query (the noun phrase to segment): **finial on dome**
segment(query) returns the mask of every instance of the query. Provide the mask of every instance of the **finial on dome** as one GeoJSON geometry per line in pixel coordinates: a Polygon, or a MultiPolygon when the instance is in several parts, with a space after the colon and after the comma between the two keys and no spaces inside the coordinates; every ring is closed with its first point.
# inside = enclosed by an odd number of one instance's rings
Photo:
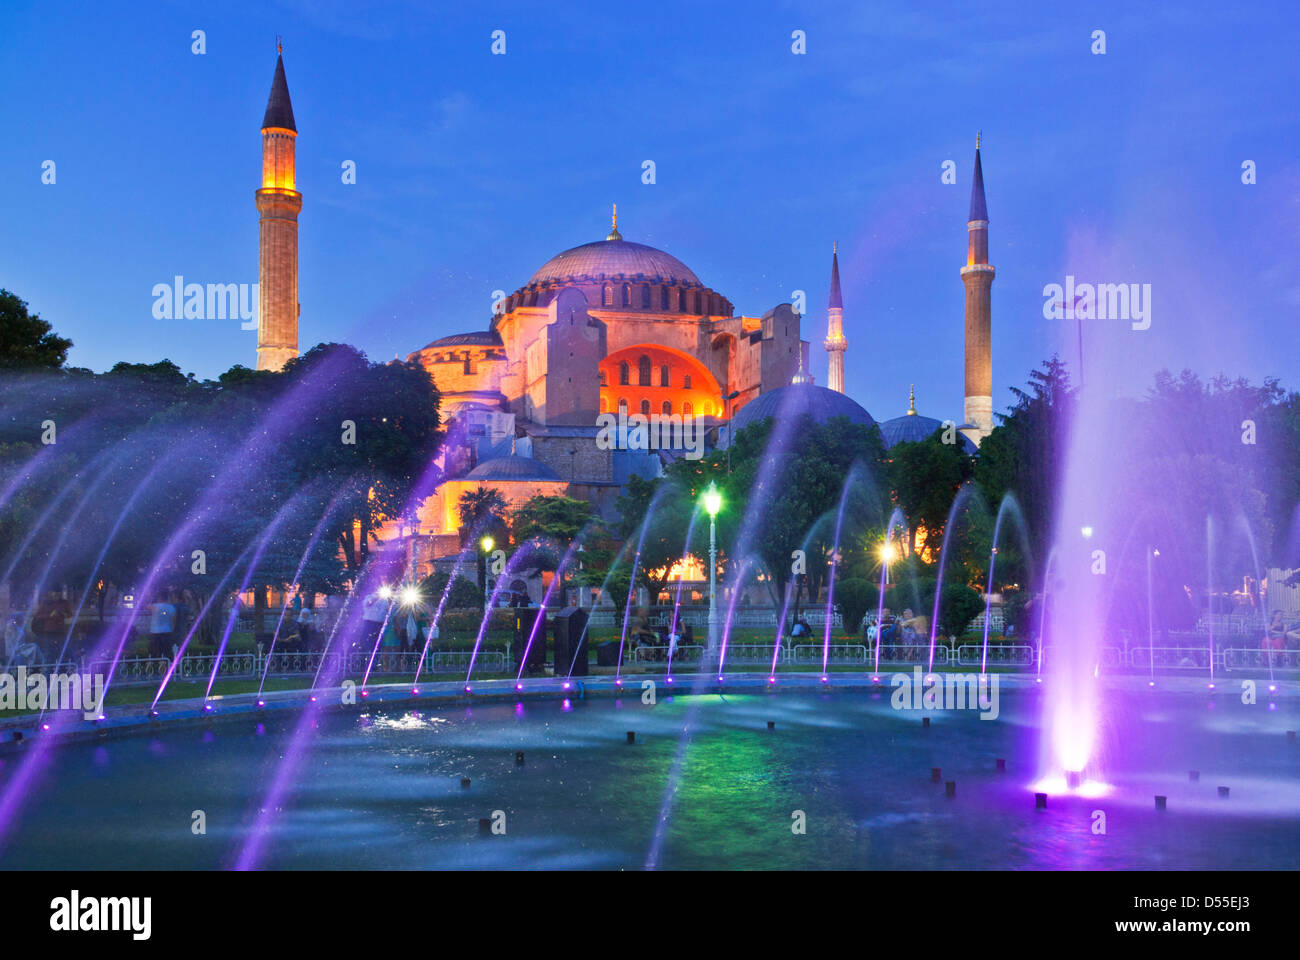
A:
{"type": "Polygon", "coordinates": [[[605,240],[609,241],[622,240],[621,235],[617,229],[617,204],[615,203],[612,210],[612,228],[610,233],[605,240]]]}
{"type": "Polygon", "coordinates": [[[980,149],[981,143],[982,131],[977,131],[976,146],[977,150],[980,149]]]}
{"type": "Polygon", "coordinates": [[[907,415],[917,415],[915,404],[914,383],[909,388],[909,408],[907,411],[907,415]]]}
{"type": "Polygon", "coordinates": [[[792,385],[803,384],[812,384],[813,378],[804,372],[802,357],[802,348],[799,348],[798,369],[791,381],[792,385]]]}

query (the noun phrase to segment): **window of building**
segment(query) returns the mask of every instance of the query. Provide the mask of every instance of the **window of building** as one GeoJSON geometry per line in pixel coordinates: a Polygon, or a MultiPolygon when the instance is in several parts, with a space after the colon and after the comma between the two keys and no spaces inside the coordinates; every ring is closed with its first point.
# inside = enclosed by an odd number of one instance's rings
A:
{"type": "Polygon", "coordinates": [[[650,401],[647,399],[643,399],[640,405],[641,415],[650,416],[650,401]]]}
{"type": "Polygon", "coordinates": [[[613,289],[607,285],[603,289],[603,296],[602,301],[604,306],[613,306],[613,289]]]}
{"type": "Polygon", "coordinates": [[[660,369],[660,387],[668,387],[671,385],[670,370],[669,365],[663,364],[660,369]]]}
{"type": "Polygon", "coordinates": [[[684,380],[683,384],[684,388],[688,390],[692,388],[692,377],[688,374],[684,376],[684,380]]]}
{"type": "Polygon", "coordinates": [[[603,387],[607,386],[607,373],[601,370],[599,377],[600,386],[603,387]]]}
{"type": "Polygon", "coordinates": [[[665,310],[669,310],[669,293],[667,287],[661,287],[661,309],[665,310]]]}
{"type": "Polygon", "coordinates": [[[630,381],[630,370],[627,361],[620,362],[619,373],[619,385],[629,385],[630,381]]]}
{"type": "Polygon", "coordinates": [[[672,405],[671,401],[664,401],[662,404],[662,413],[665,415],[672,415],[672,405]]]}
{"type": "Polygon", "coordinates": [[[649,285],[644,285],[641,289],[642,293],[641,300],[641,307],[645,309],[649,308],[651,304],[651,293],[649,285]]]}
{"type": "Polygon", "coordinates": [[[639,383],[640,386],[651,386],[651,362],[648,356],[643,355],[639,359],[638,363],[639,383]]]}
{"type": "Polygon", "coordinates": [[[689,416],[693,414],[693,406],[691,402],[687,401],[683,403],[682,410],[684,416],[689,416]]]}
{"type": "Polygon", "coordinates": [[[679,308],[680,312],[685,313],[687,312],[687,294],[684,289],[679,292],[679,308]]]}
{"type": "Polygon", "coordinates": [[[626,415],[628,410],[628,402],[626,398],[620,398],[618,402],[618,409],[620,414],[626,415]]]}
{"type": "Polygon", "coordinates": [[[622,297],[621,301],[622,305],[626,307],[631,306],[631,290],[630,285],[624,284],[622,290],[622,297]]]}

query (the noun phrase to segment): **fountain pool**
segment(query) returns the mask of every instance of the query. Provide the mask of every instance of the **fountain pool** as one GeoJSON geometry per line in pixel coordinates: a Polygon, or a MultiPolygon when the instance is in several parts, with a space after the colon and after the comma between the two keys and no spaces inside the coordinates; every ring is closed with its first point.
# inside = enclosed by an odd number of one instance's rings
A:
{"type": "MultiPolygon", "coordinates": [[[[322,713],[297,780],[273,817],[261,864],[270,868],[642,868],[663,811],[668,813],[657,865],[667,869],[1292,868],[1300,856],[1300,746],[1286,736],[1300,712],[1300,691],[1287,688],[1273,701],[1244,706],[1235,695],[1118,686],[1107,693],[1097,744],[1108,782],[1050,796],[1047,810],[1034,809],[1042,710],[1041,687],[1003,685],[998,720],[980,720],[977,711],[895,711],[888,690],[793,690],[662,695],[650,706],[636,694],[562,701],[559,696],[471,705],[374,703],[350,713],[322,713]],[[479,820],[504,812],[504,835],[481,834],[479,820]],[[799,810],[807,820],[805,835],[791,830],[799,810]],[[1155,794],[1168,796],[1167,811],[1154,809],[1155,794]],[[1097,810],[1105,814],[1105,833],[1096,832],[1097,810]]],[[[215,868],[235,863],[298,714],[287,710],[59,746],[19,817],[0,862],[6,868],[215,868]],[[207,833],[194,833],[195,811],[202,811],[207,833]]],[[[0,754],[0,786],[16,767],[21,747],[0,754]]]]}

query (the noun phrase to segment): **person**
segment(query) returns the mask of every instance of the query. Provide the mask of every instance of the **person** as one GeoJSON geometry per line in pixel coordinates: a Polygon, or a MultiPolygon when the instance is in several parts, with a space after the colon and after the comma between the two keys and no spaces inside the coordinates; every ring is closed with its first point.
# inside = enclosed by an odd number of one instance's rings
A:
{"type": "Polygon", "coordinates": [[[298,612],[297,620],[300,650],[307,651],[311,649],[313,625],[314,627],[313,610],[309,603],[304,602],[298,612]]]}
{"type": "Polygon", "coordinates": [[[791,630],[791,637],[794,639],[803,639],[811,636],[812,631],[810,626],[804,618],[800,617],[794,623],[791,630]]]}
{"type": "Polygon", "coordinates": [[[173,597],[169,594],[164,600],[151,604],[150,632],[147,655],[151,658],[169,657],[172,647],[175,628],[176,606],[171,601],[173,597]]]}
{"type": "Polygon", "coordinates": [[[928,642],[929,632],[929,620],[923,615],[913,615],[911,609],[904,610],[903,633],[906,642],[914,644],[928,642]]]}
{"type": "Polygon", "coordinates": [[[1273,614],[1265,633],[1262,648],[1278,650],[1295,649],[1300,646],[1300,625],[1285,622],[1284,614],[1281,609],[1276,609],[1273,614]]]}
{"type": "Polygon", "coordinates": [[[364,628],[356,642],[366,651],[373,649],[387,616],[391,601],[375,593],[366,598],[364,602],[363,623],[364,628]]]}

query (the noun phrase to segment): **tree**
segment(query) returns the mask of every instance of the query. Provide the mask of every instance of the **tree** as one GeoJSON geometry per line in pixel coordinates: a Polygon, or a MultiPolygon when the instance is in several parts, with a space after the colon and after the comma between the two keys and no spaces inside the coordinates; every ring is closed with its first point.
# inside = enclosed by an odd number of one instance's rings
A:
{"type": "Polygon", "coordinates": [[[1053,529],[1056,494],[1063,484],[1069,429],[1072,422],[1075,399],[1064,362],[1054,355],[1039,368],[1031,372],[1028,389],[1011,388],[1016,400],[1009,413],[998,415],[1001,422],[981,444],[974,468],[974,478],[982,491],[991,512],[995,512],[1004,495],[1013,492],[1024,515],[1034,556],[1048,556],[1047,541],[1053,529]]]}
{"type": "MultiPolygon", "coordinates": [[[[482,590],[463,576],[457,575],[447,596],[445,609],[471,609],[482,610],[486,599],[482,590]]],[[[420,582],[419,589],[424,602],[434,611],[442,601],[443,594],[447,587],[449,575],[446,571],[436,571],[420,582]]]]}
{"type": "Polygon", "coordinates": [[[504,546],[506,529],[505,518],[506,501],[499,491],[493,488],[478,487],[472,490],[466,490],[461,494],[458,505],[461,524],[460,531],[462,548],[468,546],[475,551],[477,580],[482,592],[487,593],[487,580],[486,555],[477,542],[478,538],[491,536],[504,546]]]}
{"type": "Polygon", "coordinates": [[[878,601],[878,587],[871,582],[861,578],[852,578],[836,582],[833,589],[835,607],[841,616],[845,633],[852,636],[857,634],[867,613],[878,601]]]}
{"type": "Polygon", "coordinates": [[[891,461],[888,472],[896,503],[902,511],[908,525],[908,554],[916,553],[916,536],[919,528],[925,528],[927,548],[934,550],[941,541],[949,510],[958,491],[974,472],[972,461],[960,444],[944,442],[942,427],[931,436],[917,442],[900,442],[890,450],[891,461]]]}
{"type": "Polygon", "coordinates": [[[74,342],[54,334],[51,325],[35,314],[29,313],[27,303],[6,289],[0,289],[0,369],[60,368],[66,362],[67,352],[74,342]]]}

